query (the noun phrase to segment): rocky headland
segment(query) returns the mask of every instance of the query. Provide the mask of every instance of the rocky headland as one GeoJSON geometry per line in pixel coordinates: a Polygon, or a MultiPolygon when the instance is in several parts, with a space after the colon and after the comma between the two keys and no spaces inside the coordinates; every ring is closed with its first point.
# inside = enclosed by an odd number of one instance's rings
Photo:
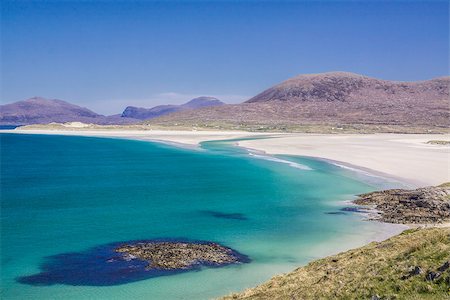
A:
{"type": "Polygon", "coordinates": [[[115,251],[120,253],[124,253],[126,259],[140,259],[148,262],[147,270],[157,269],[164,270],[179,270],[188,269],[200,265],[219,266],[242,262],[247,262],[248,258],[231,249],[212,242],[203,243],[187,242],[171,242],[165,241],[159,242],[153,241],[151,242],[141,242],[130,244],[120,245],[115,251]]]}
{"type": "Polygon", "coordinates": [[[227,296],[222,299],[370,299],[374,300],[389,299],[450,299],[450,229],[447,224],[450,220],[450,183],[410,190],[402,189],[392,189],[363,194],[354,202],[358,205],[367,206],[372,209],[369,213],[369,219],[390,223],[409,224],[421,224],[416,228],[407,230],[382,242],[373,242],[365,246],[314,261],[289,273],[280,275],[254,288],[227,296]],[[420,225],[431,226],[435,228],[424,228],[420,225]]]}
{"type": "Polygon", "coordinates": [[[439,186],[433,187],[433,186],[415,189],[414,190],[396,189],[383,190],[360,195],[353,203],[360,205],[368,206],[374,210],[369,219],[390,223],[409,224],[437,224],[450,222],[450,183],[446,183],[439,186]]]}

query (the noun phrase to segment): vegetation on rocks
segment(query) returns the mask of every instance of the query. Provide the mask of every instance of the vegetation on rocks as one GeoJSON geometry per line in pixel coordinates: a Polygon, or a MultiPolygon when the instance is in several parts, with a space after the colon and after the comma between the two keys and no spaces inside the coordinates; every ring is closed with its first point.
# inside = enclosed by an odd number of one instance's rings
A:
{"type": "Polygon", "coordinates": [[[126,244],[117,248],[116,252],[124,253],[127,259],[140,259],[149,262],[147,269],[175,270],[186,269],[200,265],[210,265],[217,266],[243,262],[247,260],[244,256],[240,255],[231,249],[215,243],[172,242],[140,242],[132,244],[126,244]]]}
{"type": "Polygon", "coordinates": [[[441,223],[450,221],[450,183],[445,183],[439,186],[419,188],[414,190],[394,189],[378,191],[360,195],[354,202],[359,205],[367,205],[373,207],[378,213],[371,218],[373,219],[391,223],[414,224],[420,224],[441,223]]]}

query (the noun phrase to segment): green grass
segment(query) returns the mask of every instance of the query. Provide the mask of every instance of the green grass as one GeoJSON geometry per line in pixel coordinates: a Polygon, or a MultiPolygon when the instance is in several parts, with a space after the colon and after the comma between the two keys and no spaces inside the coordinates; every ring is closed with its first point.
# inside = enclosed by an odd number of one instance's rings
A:
{"type": "Polygon", "coordinates": [[[299,268],[288,274],[277,276],[265,283],[255,288],[225,297],[225,299],[371,299],[374,295],[384,299],[450,299],[450,272],[448,268],[438,279],[428,282],[425,278],[428,272],[435,271],[446,262],[450,260],[450,228],[431,228],[406,230],[401,234],[379,243],[375,242],[365,246],[312,262],[306,266],[299,268]],[[416,265],[422,269],[424,273],[406,278],[401,278],[410,272],[416,265]]]}

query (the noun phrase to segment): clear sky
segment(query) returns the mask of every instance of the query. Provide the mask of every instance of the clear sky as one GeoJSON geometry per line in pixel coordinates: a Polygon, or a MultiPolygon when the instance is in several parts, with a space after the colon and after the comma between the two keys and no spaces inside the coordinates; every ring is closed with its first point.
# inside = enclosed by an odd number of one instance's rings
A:
{"type": "Polygon", "coordinates": [[[406,81],[421,80],[447,75],[449,71],[449,1],[130,1],[19,1],[1,0],[1,102],[7,103],[35,96],[60,99],[85,106],[103,114],[120,113],[127,104],[148,107],[165,103],[180,103],[201,95],[214,95],[229,103],[240,102],[279,82],[299,74],[332,71],[348,71],[384,79],[406,81]]]}

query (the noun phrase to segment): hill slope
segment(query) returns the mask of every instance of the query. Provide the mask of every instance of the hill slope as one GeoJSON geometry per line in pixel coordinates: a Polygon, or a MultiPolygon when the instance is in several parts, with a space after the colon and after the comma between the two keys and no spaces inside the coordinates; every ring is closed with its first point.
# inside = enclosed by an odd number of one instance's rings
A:
{"type": "Polygon", "coordinates": [[[39,97],[35,97],[26,100],[0,106],[0,124],[16,125],[37,124],[45,124],[53,122],[63,123],[76,121],[85,123],[106,124],[126,124],[138,122],[138,120],[126,118],[119,118],[116,116],[107,117],[96,113],[86,108],[71,104],[62,100],[52,99],[47,99],[39,97]]]}
{"type": "Polygon", "coordinates": [[[383,242],[374,242],[366,246],[315,261],[290,273],[278,276],[259,286],[241,293],[225,297],[225,299],[368,299],[450,299],[450,228],[432,228],[408,230],[383,242]]]}
{"type": "Polygon", "coordinates": [[[427,81],[417,82],[401,82],[381,80],[347,72],[329,72],[331,73],[300,75],[289,79],[266,90],[247,101],[249,103],[264,102],[277,100],[282,101],[307,102],[345,102],[349,103],[354,102],[369,104],[375,102],[393,103],[400,102],[411,102],[418,101],[424,104],[449,95],[449,78],[439,78],[427,81]]]}
{"type": "Polygon", "coordinates": [[[198,126],[240,129],[265,127],[271,129],[284,129],[294,128],[299,125],[318,124],[341,125],[346,124],[413,126],[432,128],[444,128],[450,126],[450,102],[449,97],[450,77],[437,78],[432,80],[416,82],[398,82],[375,79],[356,74],[339,72],[311,75],[301,75],[288,80],[266,90],[242,104],[205,108],[193,111],[178,112],[164,117],[156,118],[148,123],[153,124],[172,126],[176,123],[180,126],[198,126]]]}
{"type": "Polygon", "coordinates": [[[206,107],[217,106],[224,105],[224,103],[217,99],[213,97],[199,97],[193,99],[186,103],[181,105],[164,105],[156,106],[150,109],[131,106],[127,107],[122,114],[122,117],[126,117],[140,119],[142,120],[154,118],[172,113],[174,112],[186,110],[191,110],[206,107]]]}

